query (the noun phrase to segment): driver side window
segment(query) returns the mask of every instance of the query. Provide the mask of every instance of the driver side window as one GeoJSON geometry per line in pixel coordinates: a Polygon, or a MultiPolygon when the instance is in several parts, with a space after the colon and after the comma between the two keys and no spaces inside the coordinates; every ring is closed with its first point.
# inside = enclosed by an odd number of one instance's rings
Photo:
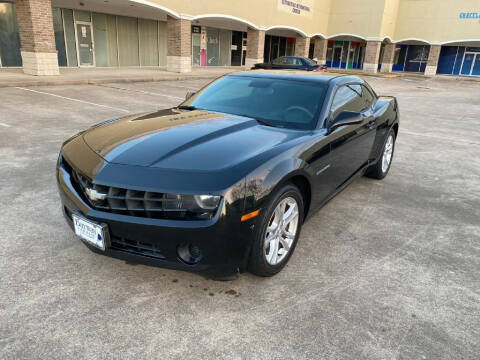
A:
{"type": "Polygon", "coordinates": [[[333,99],[331,107],[329,121],[327,126],[331,124],[338,115],[343,111],[361,112],[364,107],[364,102],[361,97],[361,94],[354,90],[351,86],[347,85],[342,85],[336,92],[333,99]]]}
{"type": "Polygon", "coordinates": [[[272,64],[277,65],[284,65],[288,64],[288,58],[284,57],[279,57],[281,58],[277,58],[272,61],[272,64]]]}

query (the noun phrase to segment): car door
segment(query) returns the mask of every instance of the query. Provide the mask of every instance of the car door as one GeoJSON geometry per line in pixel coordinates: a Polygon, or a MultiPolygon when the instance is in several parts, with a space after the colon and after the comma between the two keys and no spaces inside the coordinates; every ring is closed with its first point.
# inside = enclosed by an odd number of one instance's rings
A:
{"type": "Polygon", "coordinates": [[[367,165],[374,142],[375,138],[375,121],[371,102],[368,105],[365,97],[362,97],[362,88],[360,84],[347,84],[339,87],[334,94],[326,127],[328,127],[342,111],[349,111],[361,113],[362,118],[362,122],[358,124],[354,124],[340,127],[334,130],[327,136],[330,144],[330,158],[331,162],[329,171],[331,176],[330,180],[336,188],[340,187],[356,173],[367,165]]]}

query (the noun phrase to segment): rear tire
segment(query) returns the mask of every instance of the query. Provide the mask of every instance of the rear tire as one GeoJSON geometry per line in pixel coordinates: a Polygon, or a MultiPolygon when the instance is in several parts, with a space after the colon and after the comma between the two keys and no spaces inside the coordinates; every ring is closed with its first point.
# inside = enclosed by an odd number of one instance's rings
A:
{"type": "Polygon", "coordinates": [[[268,277],[272,276],[280,272],[287,263],[293,253],[299,237],[303,221],[304,207],[303,198],[298,188],[291,184],[287,184],[277,191],[269,205],[261,213],[253,246],[252,247],[248,269],[252,273],[259,276],[268,277]]]}
{"type": "Polygon", "coordinates": [[[386,137],[386,141],[382,150],[382,153],[377,163],[368,168],[365,174],[368,177],[376,179],[381,179],[385,178],[388,173],[392,163],[394,153],[396,136],[394,130],[390,129],[386,137]]]}

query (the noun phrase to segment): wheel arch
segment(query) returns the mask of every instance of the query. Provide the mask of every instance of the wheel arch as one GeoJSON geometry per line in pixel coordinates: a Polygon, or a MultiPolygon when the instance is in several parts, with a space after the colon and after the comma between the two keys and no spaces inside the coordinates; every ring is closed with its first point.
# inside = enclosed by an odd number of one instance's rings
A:
{"type": "Polygon", "coordinates": [[[280,188],[289,183],[293,184],[300,190],[304,204],[304,210],[303,219],[307,218],[310,208],[312,196],[312,186],[310,181],[307,176],[303,174],[299,171],[297,171],[287,175],[280,181],[278,183],[275,187],[271,192],[271,196],[277,192],[280,188]]]}
{"type": "Polygon", "coordinates": [[[398,122],[396,122],[392,127],[393,131],[394,129],[395,134],[395,138],[397,138],[399,126],[398,122]]]}

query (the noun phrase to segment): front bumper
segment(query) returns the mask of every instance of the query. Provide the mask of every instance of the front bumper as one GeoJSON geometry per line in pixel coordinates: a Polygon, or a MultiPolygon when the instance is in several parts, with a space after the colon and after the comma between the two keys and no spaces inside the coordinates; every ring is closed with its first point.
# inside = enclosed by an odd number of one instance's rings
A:
{"type": "Polygon", "coordinates": [[[201,272],[208,276],[219,277],[231,275],[245,270],[253,237],[253,228],[251,222],[241,222],[237,213],[229,215],[227,210],[231,211],[232,207],[223,199],[215,217],[210,220],[202,220],[190,221],[155,219],[131,216],[99,211],[92,208],[83,200],[71,182],[70,175],[63,167],[57,167],[57,179],[64,215],[69,225],[73,229],[72,213],[77,213],[93,221],[106,224],[109,231],[110,238],[104,251],[86,244],[92,251],[104,255],[128,261],[149,265],[194,272],[201,272]],[[202,259],[196,264],[188,264],[181,259],[178,254],[179,247],[189,243],[202,251],[202,259]]]}

